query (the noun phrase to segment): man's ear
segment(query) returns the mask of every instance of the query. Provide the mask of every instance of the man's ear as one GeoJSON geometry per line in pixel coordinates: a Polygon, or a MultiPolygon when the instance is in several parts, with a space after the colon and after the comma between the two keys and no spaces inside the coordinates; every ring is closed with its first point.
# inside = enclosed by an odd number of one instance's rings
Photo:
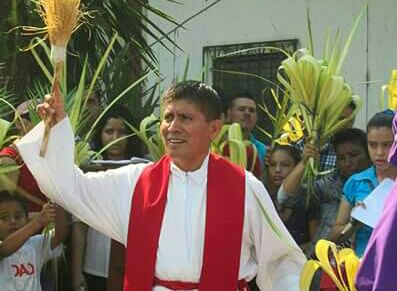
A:
{"type": "Polygon", "coordinates": [[[210,135],[210,139],[213,140],[214,140],[219,133],[223,125],[223,123],[221,119],[215,119],[217,120],[212,120],[210,123],[211,130],[210,135]]]}

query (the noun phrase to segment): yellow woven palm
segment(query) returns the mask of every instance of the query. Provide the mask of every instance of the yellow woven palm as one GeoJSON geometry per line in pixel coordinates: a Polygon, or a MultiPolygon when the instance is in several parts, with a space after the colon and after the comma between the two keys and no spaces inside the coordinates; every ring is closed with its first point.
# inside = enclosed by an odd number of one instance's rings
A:
{"type": "Polygon", "coordinates": [[[339,251],[334,243],[326,240],[321,240],[316,244],[315,253],[318,260],[309,260],[305,265],[301,273],[300,286],[300,291],[309,291],[316,271],[320,269],[330,277],[340,291],[357,291],[354,285],[356,275],[359,265],[359,260],[352,249],[346,248],[339,251]]]}
{"type": "Polygon", "coordinates": [[[397,110],[397,70],[392,70],[391,78],[387,87],[388,97],[388,108],[392,109],[393,110],[397,110]]]}
{"type": "Polygon", "coordinates": [[[282,133],[280,137],[276,142],[279,144],[283,145],[287,145],[298,141],[303,138],[304,134],[304,127],[299,117],[292,116],[287,122],[286,122],[282,128],[282,133]]]}

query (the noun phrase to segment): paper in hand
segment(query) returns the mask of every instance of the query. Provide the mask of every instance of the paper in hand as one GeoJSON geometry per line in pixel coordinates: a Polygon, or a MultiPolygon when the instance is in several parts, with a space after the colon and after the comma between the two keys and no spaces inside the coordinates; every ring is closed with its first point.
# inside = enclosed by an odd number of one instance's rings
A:
{"type": "Polygon", "coordinates": [[[350,215],[355,219],[373,228],[375,227],[381,216],[384,206],[385,201],[392,188],[394,181],[390,179],[386,178],[363,200],[365,207],[355,207],[350,215]]]}

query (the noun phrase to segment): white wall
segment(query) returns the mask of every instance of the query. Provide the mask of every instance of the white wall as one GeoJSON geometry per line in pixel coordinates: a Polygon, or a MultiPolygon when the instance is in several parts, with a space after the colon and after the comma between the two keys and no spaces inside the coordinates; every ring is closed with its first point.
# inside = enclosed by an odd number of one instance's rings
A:
{"type": "MultiPolygon", "coordinates": [[[[355,18],[358,14],[366,1],[362,0],[309,0],[223,0],[185,25],[185,29],[180,29],[171,36],[182,47],[183,51],[171,47],[173,54],[158,45],[154,47],[160,62],[160,71],[163,76],[170,80],[182,74],[187,54],[190,58],[190,78],[199,78],[202,66],[202,52],[204,46],[297,38],[301,46],[305,46],[307,33],[306,20],[306,6],[310,7],[314,39],[317,52],[322,56],[322,46],[324,39],[325,32],[328,28],[333,36],[338,27],[344,36],[349,32],[355,18]]],[[[348,82],[353,86],[355,93],[359,94],[364,100],[364,105],[357,118],[356,125],[363,128],[371,115],[380,109],[378,99],[380,92],[380,87],[388,81],[392,67],[397,69],[397,0],[371,0],[368,9],[368,15],[364,16],[357,31],[348,57],[344,65],[343,74],[348,82]],[[370,83],[366,85],[367,71],[370,83]]],[[[183,5],[173,4],[164,0],[150,0],[151,4],[165,11],[175,17],[178,22],[183,21],[214,1],[194,0],[185,0],[183,5]]],[[[166,30],[170,30],[173,26],[157,19],[153,19],[166,30]]]]}

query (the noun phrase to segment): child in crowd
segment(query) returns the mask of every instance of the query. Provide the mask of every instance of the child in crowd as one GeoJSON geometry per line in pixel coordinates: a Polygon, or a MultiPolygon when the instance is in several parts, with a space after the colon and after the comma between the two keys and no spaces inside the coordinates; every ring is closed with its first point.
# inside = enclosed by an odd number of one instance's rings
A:
{"type": "Polygon", "coordinates": [[[1,289],[9,291],[17,290],[34,291],[41,291],[40,280],[40,275],[43,265],[49,260],[60,255],[62,249],[60,244],[67,234],[67,227],[65,214],[62,210],[53,204],[46,204],[43,208],[41,212],[30,221],[28,219],[28,214],[26,206],[20,198],[6,191],[0,191],[0,275],[1,289]],[[55,232],[54,236],[36,235],[45,226],[50,222],[55,222],[55,232]]]}
{"type": "Polygon", "coordinates": [[[286,145],[277,145],[273,151],[269,151],[268,165],[267,169],[268,171],[266,183],[266,188],[273,201],[277,206],[277,193],[284,180],[300,161],[301,159],[300,152],[296,148],[286,145]]]}
{"type": "MultiPolygon", "coordinates": [[[[393,142],[394,136],[392,130],[393,112],[389,110],[375,114],[369,121],[367,127],[367,139],[369,156],[373,164],[367,169],[350,177],[343,187],[343,197],[340,204],[336,220],[330,238],[333,240],[338,240],[351,219],[350,217],[353,207],[360,205],[361,203],[383,179],[388,178],[395,179],[397,175],[397,168],[388,162],[388,155],[393,142]]],[[[356,227],[352,228],[355,233],[355,252],[360,257],[362,256],[372,232],[372,228],[361,224],[355,223],[356,227]]]]}
{"type": "MultiPolygon", "coordinates": [[[[361,291],[384,290],[394,290],[397,285],[397,279],[395,272],[397,265],[396,256],[397,234],[397,188],[395,182],[393,188],[389,193],[379,221],[375,227],[372,234],[360,263],[360,267],[356,275],[356,288],[361,291]]],[[[397,140],[395,137],[393,145],[389,153],[389,162],[397,167],[397,140]]],[[[396,136],[397,133],[397,117],[395,114],[393,121],[393,131],[396,136]]]]}
{"type": "MultiPolygon", "coordinates": [[[[343,185],[350,176],[367,168],[370,163],[367,148],[366,134],[362,130],[354,128],[347,128],[336,133],[330,141],[336,153],[336,171],[321,177],[315,181],[314,188],[314,194],[317,201],[320,213],[320,223],[314,235],[310,249],[308,249],[309,254],[313,252],[314,246],[319,239],[327,239],[334,224],[342,194],[343,185]]],[[[286,196],[293,196],[297,193],[305,193],[299,190],[301,187],[301,182],[304,172],[304,163],[302,162],[297,166],[285,180],[283,184],[283,194],[286,196]]],[[[306,159],[317,154],[315,147],[313,145],[307,144],[304,151],[306,159]]],[[[283,200],[286,197],[280,196],[279,199],[283,200]]]]}
{"type": "MultiPolygon", "coordinates": [[[[319,215],[317,209],[314,204],[311,203],[307,209],[304,197],[302,194],[284,199],[279,205],[279,210],[280,216],[294,239],[304,250],[307,244],[309,243],[317,227],[319,219],[319,215]]],[[[272,151],[269,160],[268,188],[270,193],[275,193],[278,191],[283,191],[279,189],[285,179],[301,161],[299,150],[291,146],[283,145],[277,145],[272,151]]]]}
{"type": "Polygon", "coordinates": [[[336,133],[331,140],[336,153],[336,171],[323,177],[316,183],[315,192],[320,203],[321,220],[313,241],[313,247],[319,239],[328,239],[336,218],[343,191],[343,186],[350,176],[354,174],[362,171],[369,167],[371,163],[368,152],[366,136],[365,132],[356,128],[348,128],[336,133]]]}

